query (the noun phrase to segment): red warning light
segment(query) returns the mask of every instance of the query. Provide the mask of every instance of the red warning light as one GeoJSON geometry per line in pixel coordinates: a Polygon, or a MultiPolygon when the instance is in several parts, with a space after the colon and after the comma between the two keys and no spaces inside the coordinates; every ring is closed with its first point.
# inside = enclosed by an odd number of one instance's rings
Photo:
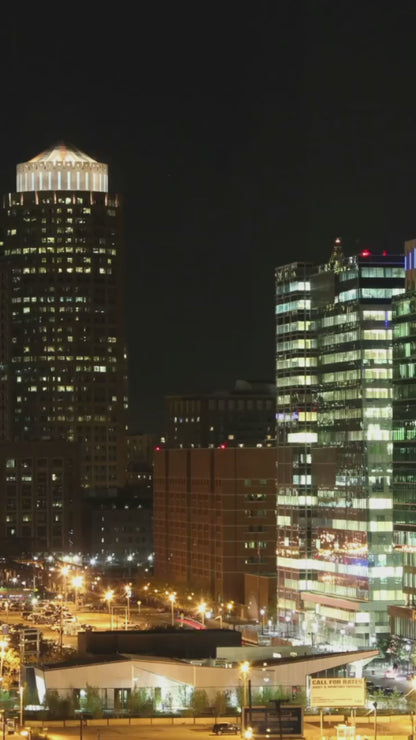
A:
{"type": "Polygon", "coordinates": [[[156,446],[155,449],[155,451],[160,451],[161,449],[161,447],[160,446],[156,446]]]}
{"type": "Polygon", "coordinates": [[[223,442],[220,446],[220,450],[221,449],[223,450],[227,448],[227,445],[224,443],[223,442]]]}
{"type": "Polygon", "coordinates": [[[360,256],[365,258],[371,256],[371,254],[370,250],[366,249],[363,249],[360,256]]]}
{"type": "Polygon", "coordinates": [[[388,255],[387,250],[385,250],[382,252],[382,256],[386,256],[388,255]]]}

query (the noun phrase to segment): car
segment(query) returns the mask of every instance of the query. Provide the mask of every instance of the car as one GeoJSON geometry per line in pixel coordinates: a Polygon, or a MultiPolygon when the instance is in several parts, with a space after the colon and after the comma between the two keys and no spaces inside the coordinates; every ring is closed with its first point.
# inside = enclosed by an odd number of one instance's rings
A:
{"type": "Polygon", "coordinates": [[[232,723],[225,722],[223,723],[215,723],[212,729],[213,733],[217,735],[228,734],[236,734],[236,735],[240,733],[240,729],[239,725],[232,723]]]}

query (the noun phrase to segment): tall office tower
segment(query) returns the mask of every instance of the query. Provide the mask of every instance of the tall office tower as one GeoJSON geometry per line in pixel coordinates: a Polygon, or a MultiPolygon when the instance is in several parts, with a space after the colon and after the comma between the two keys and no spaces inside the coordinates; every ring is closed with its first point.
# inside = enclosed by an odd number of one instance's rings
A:
{"type": "Polygon", "coordinates": [[[277,513],[277,610],[281,620],[287,619],[296,620],[302,608],[301,595],[307,579],[306,567],[311,548],[310,535],[311,526],[310,489],[311,463],[311,444],[317,440],[316,404],[317,372],[316,338],[312,318],[310,277],[317,271],[317,266],[312,263],[293,263],[277,268],[276,273],[276,441],[278,446],[277,479],[278,506],[277,513]]]}
{"type": "Polygon", "coordinates": [[[396,549],[402,553],[403,561],[403,589],[407,606],[390,609],[392,633],[412,639],[416,639],[416,497],[415,492],[416,470],[416,276],[416,240],[405,241],[405,293],[397,298],[393,303],[393,471],[394,523],[396,549]]]}
{"type": "Polygon", "coordinates": [[[5,347],[6,334],[1,334],[2,387],[9,402],[10,416],[8,427],[1,429],[4,438],[14,441],[66,440],[80,444],[82,488],[96,491],[124,484],[125,469],[126,363],[123,324],[123,291],[120,198],[108,193],[107,165],[97,162],[77,149],[59,145],[17,166],[17,192],[3,196],[2,217],[4,237],[0,256],[4,290],[2,300],[5,317],[9,316],[10,346],[5,347]]]}
{"type": "Polygon", "coordinates": [[[304,620],[301,629],[318,639],[336,635],[342,644],[367,645],[371,636],[388,631],[387,604],[401,601],[401,567],[393,548],[393,522],[391,480],[392,456],[392,385],[391,298],[403,291],[403,258],[386,255],[375,257],[365,250],[361,255],[321,267],[310,278],[311,309],[313,337],[316,343],[316,441],[305,451],[311,470],[300,480],[294,467],[291,481],[289,471],[297,454],[291,450],[291,437],[283,449],[279,449],[278,496],[278,526],[284,525],[287,533],[285,541],[278,535],[278,576],[280,580],[279,600],[283,584],[286,601],[279,608],[295,604],[295,612],[288,615],[289,620],[298,621],[300,612],[304,620]]]}

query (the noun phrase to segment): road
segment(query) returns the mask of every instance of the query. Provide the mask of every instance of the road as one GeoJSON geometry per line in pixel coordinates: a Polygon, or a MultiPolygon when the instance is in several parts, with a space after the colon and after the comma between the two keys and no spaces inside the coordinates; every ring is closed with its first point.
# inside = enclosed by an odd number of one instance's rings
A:
{"type": "MultiPolygon", "coordinates": [[[[163,735],[164,740],[208,740],[216,737],[212,731],[212,722],[208,725],[181,725],[170,727],[159,725],[152,725],[148,724],[127,726],[114,725],[110,726],[89,726],[82,728],[82,736],[83,740],[134,740],[139,736],[141,740],[153,740],[163,735]]],[[[71,728],[48,728],[47,735],[50,740],[67,740],[71,738],[80,738],[80,730],[78,726],[71,728]]]]}
{"type": "MultiPolygon", "coordinates": [[[[185,720],[175,719],[175,726],[167,724],[173,720],[156,718],[151,725],[149,720],[133,720],[131,725],[127,724],[117,724],[117,721],[96,720],[88,721],[87,725],[82,727],[82,735],[79,724],[67,728],[48,726],[46,733],[50,740],[69,740],[82,737],[82,740],[134,740],[138,737],[142,740],[154,740],[154,738],[163,736],[164,740],[212,740],[215,736],[212,731],[214,719],[209,721],[199,719],[195,725],[190,717],[185,720]]],[[[391,736],[395,738],[407,738],[411,732],[411,720],[409,716],[401,717],[378,717],[376,735],[379,739],[391,736]]],[[[306,716],[304,724],[304,737],[314,740],[320,740],[321,735],[319,717],[310,717],[306,716]]],[[[357,719],[357,735],[370,740],[374,739],[374,717],[362,718],[357,719]]],[[[324,722],[323,735],[327,740],[337,740],[337,726],[341,721],[333,716],[330,722],[327,716],[324,722]]]]}

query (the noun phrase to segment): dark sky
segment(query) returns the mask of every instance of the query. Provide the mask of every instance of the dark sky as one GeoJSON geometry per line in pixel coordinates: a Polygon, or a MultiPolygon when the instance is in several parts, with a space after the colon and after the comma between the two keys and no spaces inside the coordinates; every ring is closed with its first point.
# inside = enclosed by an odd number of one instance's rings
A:
{"type": "Polygon", "coordinates": [[[1,87],[0,144],[0,193],[15,189],[15,164],[30,158],[60,139],[72,143],[110,166],[110,190],[121,192],[125,199],[126,301],[132,431],[162,431],[165,394],[231,387],[236,378],[273,379],[274,338],[273,289],[275,266],[292,260],[325,260],[335,236],[342,236],[347,254],[365,247],[400,252],[404,239],[416,236],[416,5],[414,1],[320,0],[185,2],[175,1],[134,4],[75,3],[43,9],[42,4],[3,10],[0,28],[1,87]]]}

